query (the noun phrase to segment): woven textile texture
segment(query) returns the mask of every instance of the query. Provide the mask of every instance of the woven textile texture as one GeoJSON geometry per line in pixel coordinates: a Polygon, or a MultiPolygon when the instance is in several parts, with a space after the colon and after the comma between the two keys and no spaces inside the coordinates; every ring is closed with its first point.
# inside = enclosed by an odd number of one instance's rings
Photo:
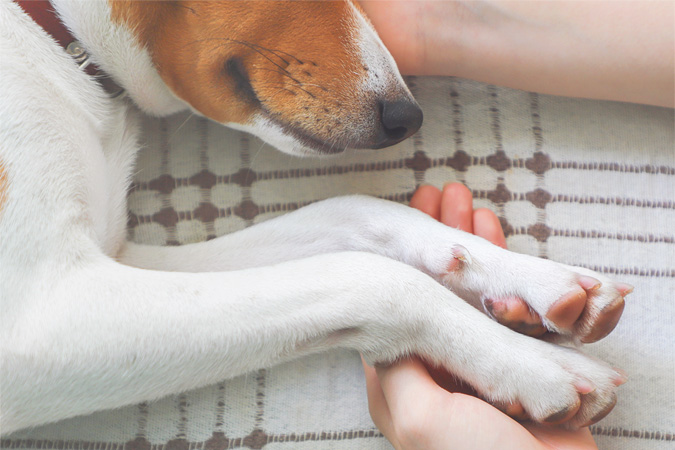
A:
{"type": "MultiPolygon", "coordinates": [[[[612,414],[591,429],[601,449],[675,449],[675,245],[675,143],[673,110],[633,105],[550,97],[449,78],[414,78],[408,80],[425,113],[425,123],[420,133],[395,147],[376,151],[357,151],[341,157],[300,159],[283,155],[249,135],[230,130],[193,115],[182,114],[163,119],[143,119],[146,147],[141,154],[134,184],[129,194],[129,237],[136,242],[163,245],[178,245],[215,238],[329,197],[355,193],[368,194],[406,203],[421,182],[440,186],[449,181],[462,181],[472,190],[477,207],[489,207],[501,217],[512,250],[598,270],[634,285],[621,322],[610,336],[585,350],[624,369],[630,377],[612,414]]],[[[391,449],[370,420],[358,354],[345,350],[309,357],[148,404],[140,404],[14,433],[1,441],[2,448],[51,449],[168,450],[248,448],[268,450],[391,449]]]]}

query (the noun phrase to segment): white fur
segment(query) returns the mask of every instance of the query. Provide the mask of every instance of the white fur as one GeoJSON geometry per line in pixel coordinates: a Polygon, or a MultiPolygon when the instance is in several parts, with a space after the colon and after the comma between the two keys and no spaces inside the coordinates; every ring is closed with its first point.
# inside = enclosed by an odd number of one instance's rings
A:
{"type": "Polygon", "coordinates": [[[360,13],[354,4],[350,3],[351,8],[353,15],[353,26],[352,39],[356,42],[361,54],[362,62],[368,69],[367,76],[364,80],[362,88],[365,92],[384,93],[393,83],[410,96],[411,95],[397,68],[396,63],[373,28],[368,19],[360,13]]]}
{"type": "Polygon", "coordinates": [[[225,124],[229,127],[238,130],[247,132],[255,135],[262,140],[283,152],[292,155],[301,156],[316,155],[316,152],[306,147],[296,139],[284,131],[282,127],[260,114],[255,114],[248,124],[243,125],[231,123],[225,124]]]}
{"type": "MultiPolygon", "coordinates": [[[[159,398],[335,346],[358,349],[372,362],[387,362],[414,352],[452,370],[490,399],[501,402],[520,401],[533,418],[541,419],[576,402],[575,382],[588,379],[597,389],[585,397],[578,421],[592,417],[612,400],[614,370],[575,351],[532,339],[498,325],[452,292],[460,292],[473,299],[486,295],[520,295],[541,313],[574,285],[577,270],[504,251],[479,238],[451,229],[408,207],[366,197],[347,197],[321,202],[288,215],[210,242],[170,248],[154,248],[124,242],[125,195],[137,149],[135,121],[123,100],[111,100],[12,2],[2,1],[0,9],[0,159],[8,180],[7,201],[0,215],[0,368],[3,433],[91,412],[159,398]],[[464,248],[471,256],[457,273],[446,273],[455,252],[464,248]]],[[[144,52],[127,33],[108,23],[101,4],[87,1],[72,9],[74,0],[55,0],[58,10],[104,69],[114,74],[145,111],[161,114],[183,107],[162,84],[144,52]]],[[[390,58],[379,42],[368,43],[368,64],[392,77],[393,65],[374,67],[390,58]]],[[[603,282],[603,299],[613,297],[612,282],[595,273],[603,282]]]]}
{"type": "Polygon", "coordinates": [[[159,116],[168,115],[188,108],[187,104],[176,97],[164,83],[152,63],[147,49],[143,48],[126,28],[120,26],[110,21],[110,8],[107,1],[95,0],[51,0],[62,21],[81,42],[91,56],[94,63],[123,86],[141,109],[148,114],[159,116]]]}

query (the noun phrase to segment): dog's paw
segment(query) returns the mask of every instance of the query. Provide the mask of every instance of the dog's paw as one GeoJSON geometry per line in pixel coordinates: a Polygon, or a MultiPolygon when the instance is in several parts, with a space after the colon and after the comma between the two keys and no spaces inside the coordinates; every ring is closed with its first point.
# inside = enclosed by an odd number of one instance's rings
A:
{"type": "Polygon", "coordinates": [[[481,393],[486,399],[511,416],[519,420],[532,420],[536,422],[553,425],[563,425],[570,428],[584,427],[597,422],[609,414],[617,402],[616,389],[627,380],[625,375],[601,362],[594,360],[575,350],[541,342],[536,342],[547,346],[540,346],[523,360],[513,359],[514,366],[507,375],[496,381],[493,387],[481,393]]]}
{"type": "Polygon", "coordinates": [[[552,340],[570,340],[588,343],[597,341],[608,335],[617,325],[625,306],[625,296],[634,290],[631,285],[616,282],[602,275],[586,269],[567,266],[550,261],[504,251],[495,247],[486,249],[493,254],[485,255],[486,248],[482,245],[477,253],[462,247],[451,250],[452,258],[448,264],[446,274],[440,277],[445,283],[461,295],[478,297],[482,306],[489,315],[500,323],[523,334],[536,337],[546,336],[552,340]]]}
{"type": "Polygon", "coordinates": [[[576,278],[576,285],[549,304],[544,302],[530,302],[518,296],[482,297],[482,303],[485,311],[498,322],[516,331],[530,336],[539,337],[552,333],[575,338],[584,343],[595,342],[607,336],[616,326],[624,310],[626,296],[634,290],[629,284],[613,282],[607,279],[601,282],[598,278],[579,274],[576,278]]]}

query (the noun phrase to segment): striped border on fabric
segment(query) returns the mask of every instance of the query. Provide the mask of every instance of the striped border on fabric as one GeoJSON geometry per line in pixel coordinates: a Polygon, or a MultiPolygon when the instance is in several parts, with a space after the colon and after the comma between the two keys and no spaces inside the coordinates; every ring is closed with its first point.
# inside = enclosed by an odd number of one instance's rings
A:
{"type": "MultiPolygon", "coordinates": [[[[332,441],[355,440],[367,438],[384,438],[380,432],[372,429],[368,430],[330,431],[283,434],[268,434],[256,427],[248,436],[237,438],[230,438],[219,432],[214,432],[210,439],[202,442],[192,442],[179,438],[170,441],[165,444],[152,444],[144,438],[140,438],[124,443],[72,441],[46,440],[15,440],[7,439],[1,441],[0,448],[9,450],[18,449],[28,449],[51,450],[61,449],[74,450],[221,450],[240,448],[261,449],[266,445],[272,443],[293,443],[311,441],[332,441]]],[[[675,441],[675,433],[670,432],[643,430],[633,430],[614,427],[606,427],[595,425],[590,427],[591,433],[597,435],[616,437],[626,437],[642,440],[675,441]]]]}

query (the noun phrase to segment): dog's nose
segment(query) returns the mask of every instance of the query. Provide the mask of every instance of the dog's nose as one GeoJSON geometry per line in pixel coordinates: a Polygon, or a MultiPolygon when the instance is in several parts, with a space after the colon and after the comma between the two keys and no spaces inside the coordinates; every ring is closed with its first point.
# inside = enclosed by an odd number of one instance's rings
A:
{"type": "Polygon", "coordinates": [[[375,148],[384,148],[395,144],[409,137],[419,130],[423,121],[423,114],[418,104],[413,100],[405,100],[385,101],[380,101],[380,118],[381,116],[380,130],[375,148]]]}

